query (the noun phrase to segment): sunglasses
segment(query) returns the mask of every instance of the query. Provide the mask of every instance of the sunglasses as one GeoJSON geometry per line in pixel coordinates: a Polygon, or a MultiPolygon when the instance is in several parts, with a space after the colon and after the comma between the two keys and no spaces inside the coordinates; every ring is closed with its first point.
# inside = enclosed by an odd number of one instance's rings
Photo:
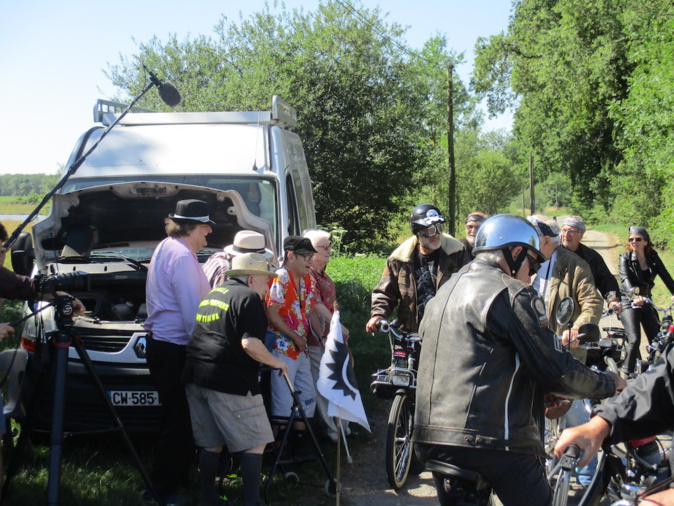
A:
{"type": "Polygon", "coordinates": [[[527,253],[527,257],[529,261],[529,276],[533,276],[540,269],[541,265],[538,260],[533,258],[531,254],[527,253]]]}
{"type": "Polygon", "coordinates": [[[629,237],[628,242],[642,242],[643,238],[639,237],[634,237],[636,238],[630,238],[629,237]]]}
{"type": "Polygon", "coordinates": [[[420,231],[419,234],[420,235],[424,237],[429,238],[433,237],[438,234],[441,234],[443,230],[443,225],[441,224],[436,224],[428,227],[420,231]]]}

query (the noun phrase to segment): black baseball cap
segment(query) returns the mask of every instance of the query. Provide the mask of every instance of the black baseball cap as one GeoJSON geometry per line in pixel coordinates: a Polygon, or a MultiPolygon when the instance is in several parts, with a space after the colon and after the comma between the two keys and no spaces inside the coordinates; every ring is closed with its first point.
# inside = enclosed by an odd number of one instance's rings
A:
{"type": "Polygon", "coordinates": [[[310,240],[310,239],[304,237],[298,236],[287,236],[284,240],[283,247],[285,252],[293,252],[298,255],[304,255],[313,254],[317,253],[310,240]]]}

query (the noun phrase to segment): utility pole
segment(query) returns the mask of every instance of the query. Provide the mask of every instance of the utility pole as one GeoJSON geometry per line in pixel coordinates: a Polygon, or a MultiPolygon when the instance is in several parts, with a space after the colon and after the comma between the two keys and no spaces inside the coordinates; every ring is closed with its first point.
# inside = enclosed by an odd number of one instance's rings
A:
{"type": "Polygon", "coordinates": [[[448,121],[448,148],[449,170],[449,234],[455,236],[456,212],[456,174],[454,152],[454,136],[453,113],[453,64],[450,63],[447,68],[448,88],[448,103],[447,107],[448,121]]]}
{"type": "Polygon", "coordinates": [[[529,162],[530,187],[530,205],[531,215],[535,215],[535,181],[534,174],[533,155],[530,155],[529,162]]]}

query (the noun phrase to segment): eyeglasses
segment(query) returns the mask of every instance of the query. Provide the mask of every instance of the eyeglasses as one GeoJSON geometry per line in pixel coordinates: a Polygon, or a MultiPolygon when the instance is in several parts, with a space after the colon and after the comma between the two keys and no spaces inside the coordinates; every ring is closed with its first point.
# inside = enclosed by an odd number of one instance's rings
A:
{"type": "Polygon", "coordinates": [[[419,235],[429,238],[433,237],[438,234],[441,234],[443,230],[443,226],[441,223],[437,223],[439,224],[432,225],[420,231],[419,230],[419,235]]]}
{"type": "Polygon", "coordinates": [[[563,228],[561,232],[564,234],[571,235],[578,234],[579,232],[579,230],[570,228],[563,228]]]}
{"type": "Polygon", "coordinates": [[[640,237],[636,237],[634,238],[630,238],[627,240],[631,243],[632,242],[640,242],[644,239],[640,237]]]}
{"type": "Polygon", "coordinates": [[[311,254],[301,255],[296,255],[302,258],[307,262],[312,260],[314,256],[314,255],[312,252],[311,254]]]}
{"type": "Polygon", "coordinates": [[[331,249],[331,244],[329,243],[326,245],[317,245],[314,247],[319,248],[325,250],[327,250],[326,251],[331,249]]]}
{"type": "Polygon", "coordinates": [[[478,230],[480,227],[480,225],[466,225],[466,229],[469,230],[478,230]]]}
{"type": "Polygon", "coordinates": [[[540,269],[541,265],[537,259],[534,259],[530,253],[527,253],[527,257],[529,261],[529,276],[532,276],[540,269]]]}

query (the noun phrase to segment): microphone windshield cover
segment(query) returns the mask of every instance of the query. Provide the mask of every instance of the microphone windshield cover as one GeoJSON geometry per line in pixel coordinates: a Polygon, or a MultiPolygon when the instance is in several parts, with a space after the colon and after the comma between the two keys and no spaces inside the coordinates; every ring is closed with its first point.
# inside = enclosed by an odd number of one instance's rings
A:
{"type": "Polygon", "coordinates": [[[180,104],[182,99],[180,93],[176,87],[170,83],[162,82],[158,87],[158,92],[160,97],[164,103],[170,107],[175,107],[180,104]]]}

